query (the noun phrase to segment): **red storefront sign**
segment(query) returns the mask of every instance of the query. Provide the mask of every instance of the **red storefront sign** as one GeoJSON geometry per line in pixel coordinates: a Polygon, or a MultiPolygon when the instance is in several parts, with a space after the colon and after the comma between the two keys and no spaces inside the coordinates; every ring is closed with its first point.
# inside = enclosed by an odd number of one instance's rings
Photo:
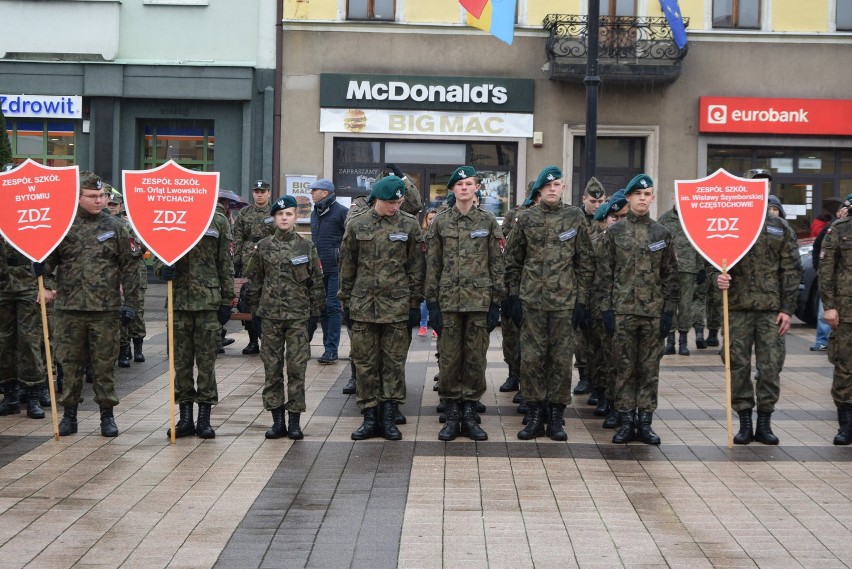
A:
{"type": "Polygon", "coordinates": [[[852,100],[728,97],[700,97],[700,133],[782,134],[852,136],[852,100]]]}

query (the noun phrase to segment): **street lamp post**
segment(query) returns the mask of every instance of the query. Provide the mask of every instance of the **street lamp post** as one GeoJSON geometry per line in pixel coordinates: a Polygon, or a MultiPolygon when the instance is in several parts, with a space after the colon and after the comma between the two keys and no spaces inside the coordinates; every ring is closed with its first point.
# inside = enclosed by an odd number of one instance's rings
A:
{"type": "Polygon", "coordinates": [[[602,81],[598,73],[599,29],[600,19],[600,0],[589,0],[588,5],[587,28],[587,72],[584,81],[586,88],[586,118],[584,168],[586,180],[580,182],[584,183],[596,174],[597,110],[598,87],[602,81]]]}

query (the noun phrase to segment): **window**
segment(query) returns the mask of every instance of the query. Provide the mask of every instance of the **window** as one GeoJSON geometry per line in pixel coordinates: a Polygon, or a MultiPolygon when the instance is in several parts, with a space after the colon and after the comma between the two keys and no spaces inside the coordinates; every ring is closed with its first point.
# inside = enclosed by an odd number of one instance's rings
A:
{"type": "Polygon", "coordinates": [[[48,166],[67,166],[75,164],[75,131],[73,122],[26,120],[9,121],[8,133],[15,163],[22,163],[28,158],[48,166]]]}
{"type": "Polygon", "coordinates": [[[636,16],[635,0],[602,0],[600,3],[600,16],[636,16]]]}
{"type": "Polygon", "coordinates": [[[733,28],[756,29],[760,29],[760,0],[713,0],[713,28],[733,28]]]}
{"type": "Polygon", "coordinates": [[[348,0],[347,20],[379,20],[394,21],[395,17],[395,0],[348,0]]]}
{"type": "Polygon", "coordinates": [[[836,29],[839,31],[852,31],[852,0],[836,0],[836,29]]]}
{"type": "Polygon", "coordinates": [[[151,169],[172,160],[186,168],[201,171],[214,171],[214,158],[215,138],[213,125],[199,124],[193,121],[175,121],[169,123],[143,125],[142,156],[141,163],[142,169],[151,169]]]}

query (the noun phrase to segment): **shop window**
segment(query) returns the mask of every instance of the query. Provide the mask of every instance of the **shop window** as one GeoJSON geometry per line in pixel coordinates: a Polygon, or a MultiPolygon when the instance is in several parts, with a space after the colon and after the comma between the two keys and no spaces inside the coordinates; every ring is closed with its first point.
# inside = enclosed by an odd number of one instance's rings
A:
{"type": "Polygon", "coordinates": [[[394,21],[395,17],[395,0],[348,0],[347,5],[347,20],[373,20],[394,21]]]}
{"type": "MultiPolygon", "coordinates": [[[[636,175],[643,172],[644,168],[646,149],[646,139],[630,137],[599,137],[597,138],[596,155],[596,170],[595,177],[603,184],[607,195],[611,195],[620,188],[624,188],[629,180],[636,175]]],[[[589,177],[585,172],[585,136],[575,136],[573,143],[574,163],[572,185],[572,204],[580,204],[586,182],[589,177]]]]}
{"type": "Polygon", "coordinates": [[[713,0],[713,28],[727,28],[760,29],[760,0],[713,0]]]}
{"type": "Polygon", "coordinates": [[[76,152],[74,122],[67,122],[28,120],[8,121],[8,133],[12,149],[13,158],[15,163],[22,163],[28,158],[48,166],[67,166],[75,164],[76,152]]]}
{"type": "Polygon", "coordinates": [[[165,124],[148,124],[143,126],[142,154],[141,163],[143,169],[151,169],[172,160],[186,168],[201,171],[214,171],[215,134],[212,125],[200,124],[190,121],[176,121],[165,124]]]}
{"type": "Polygon", "coordinates": [[[836,0],[836,29],[839,31],[852,31],[852,0],[836,0]]]}

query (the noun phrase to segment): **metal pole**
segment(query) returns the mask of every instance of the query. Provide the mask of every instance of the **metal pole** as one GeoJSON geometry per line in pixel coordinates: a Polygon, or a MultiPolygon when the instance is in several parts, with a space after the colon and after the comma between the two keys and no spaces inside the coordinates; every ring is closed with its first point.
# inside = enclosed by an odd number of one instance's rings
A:
{"type": "Polygon", "coordinates": [[[600,22],[600,0],[589,0],[587,22],[587,72],[584,82],[586,86],[586,120],[584,164],[585,180],[580,180],[583,184],[596,174],[597,110],[598,87],[602,81],[598,73],[599,32],[600,22]]]}

